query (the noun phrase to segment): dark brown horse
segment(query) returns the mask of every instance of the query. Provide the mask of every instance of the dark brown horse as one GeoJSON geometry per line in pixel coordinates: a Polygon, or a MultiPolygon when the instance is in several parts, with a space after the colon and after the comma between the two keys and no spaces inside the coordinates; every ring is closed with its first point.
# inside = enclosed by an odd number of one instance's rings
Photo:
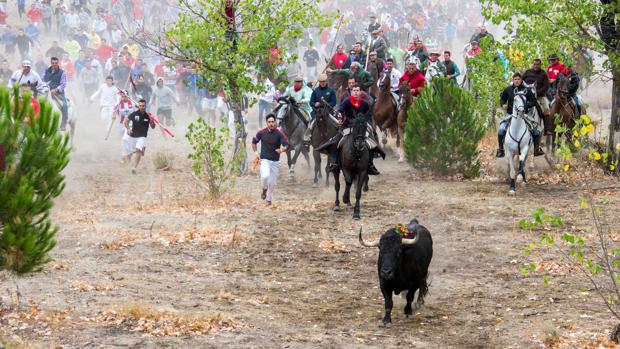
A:
{"type": "Polygon", "coordinates": [[[379,92],[375,103],[372,108],[372,116],[373,126],[374,130],[378,126],[382,134],[382,143],[387,144],[387,132],[388,130],[394,135],[398,110],[393,102],[391,91],[391,86],[390,75],[383,73],[379,82],[379,92]]]}
{"type": "MultiPolygon", "coordinates": [[[[338,131],[338,124],[336,118],[330,115],[335,112],[333,110],[324,100],[321,106],[315,110],[315,123],[316,123],[311,136],[311,144],[314,149],[325,143],[330,139],[335,136],[338,131]]],[[[315,164],[314,171],[314,182],[313,187],[317,187],[319,178],[321,178],[321,153],[317,150],[313,150],[314,164],[315,164]]],[[[330,160],[329,153],[331,150],[327,150],[323,152],[327,155],[327,164],[325,169],[326,173],[326,186],[329,185],[329,172],[330,160]]]]}
{"type": "Polygon", "coordinates": [[[399,162],[404,162],[404,150],[403,146],[404,136],[404,131],[408,115],[408,112],[411,107],[413,107],[413,97],[412,92],[409,85],[406,83],[401,85],[400,92],[400,109],[397,116],[398,138],[400,141],[399,158],[399,162]]]}
{"type": "MultiPolygon", "coordinates": [[[[575,125],[576,121],[579,117],[577,108],[574,101],[570,98],[569,91],[569,79],[564,74],[560,74],[557,79],[557,89],[550,110],[549,116],[554,119],[556,115],[559,115],[562,124],[568,131],[563,134],[566,138],[570,139],[572,135],[572,129],[575,125]]],[[[586,113],[585,107],[581,106],[581,111],[582,115],[586,113]]],[[[552,144],[555,144],[555,132],[554,132],[552,144]]]]}

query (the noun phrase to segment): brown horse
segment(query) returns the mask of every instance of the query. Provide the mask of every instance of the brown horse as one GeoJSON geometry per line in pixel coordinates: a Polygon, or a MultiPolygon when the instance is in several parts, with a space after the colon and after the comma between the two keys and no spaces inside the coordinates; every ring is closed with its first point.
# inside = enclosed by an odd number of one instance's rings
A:
{"type": "MultiPolygon", "coordinates": [[[[381,71],[377,68],[377,64],[378,63],[369,61],[368,63],[368,67],[367,71],[371,74],[374,80],[374,81],[378,81],[381,76],[381,71]]],[[[376,96],[379,94],[379,89],[377,85],[373,83],[373,85],[369,87],[368,91],[371,95],[376,96]]]]}
{"type": "Polygon", "coordinates": [[[399,158],[399,162],[404,162],[404,144],[403,146],[404,138],[404,131],[408,115],[408,111],[413,105],[413,97],[412,92],[410,87],[407,83],[403,83],[400,89],[400,109],[397,116],[398,138],[400,141],[399,158]]]}
{"type": "MultiPolygon", "coordinates": [[[[337,104],[341,103],[344,92],[347,88],[347,84],[348,78],[346,75],[338,74],[339,75],[333,74],[328,74],[328,86],[329,86],[336,91],[337,104]]],[[[330,60],[325,70],[329,69],[333,70],[338,69],[334,64],[332,59],[330,60]]]]}
{"type": "Polygon", "coordinates": [[[378,126],[382,134],[382,143],[387,144],[387,131],[389,130],[392,135],[395,133],[394,127],[396,126],[396,122],[398,110],[394,104],[391,93],[391,86],[390,75],[384,73],[379,81],[379,92],[375,103],[372,108],[372,116],[373,126],[374,130],[378,126]]]}
{"type": "MultiPolygon", "coordinates": [[[[564,74],[560,74],[557,79],[557,89],[551,106],[549,115],[553,119],[557,114],[560,117],[562,125],[567,128],[568,131],[563,134],[569,141],[572,136],[572,129],[576,123],[576,119],[579,118],[578,111],[574,101],[569,97],[569,79],[564,74]]],[[[585,107],[582,105],[581,110],[582,115],[586,113],[585,107]]],[[[555,145],[555,132],[554,132],[551,143],[555,145]]]]}

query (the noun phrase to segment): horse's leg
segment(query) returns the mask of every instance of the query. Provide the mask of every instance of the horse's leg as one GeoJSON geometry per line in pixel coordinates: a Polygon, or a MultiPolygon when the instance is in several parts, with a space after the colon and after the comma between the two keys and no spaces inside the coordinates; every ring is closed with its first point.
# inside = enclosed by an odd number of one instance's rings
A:
{"type": "Polygon", "coordinates": [[[509,192],[510,196],[515,194],[516,186],[516,173],[514,159],[515,154],[512,153],[512,150],[507,149],[507,154],[506,154],[508,161],[509,167],[510,187],[509,192]]]}
{"type": "Polygon", "coordinates": [[[356,189],[356,201],[354,209],[353,218],[355,220],[359,220],[360,218],[360,202],[362,194],[362,190],[365,183],[367,183],[367,178],[368,176],[365,170],[362,174],[358,174],[357,178],[356,189]]]}
{"type": "Polygon", "coordinates": [[[325,185],[326,187],[329,186],[329,182],[330,170],[329,172],[330,165],[332,161],[331,162],[331,158],[328,154],[327,158],[325,170],[325,174],[326,180],[325,185]]]}
{"type": "Polygon", "coordinates": [[[343,194],[343,202],[349,207],[351,206],[350,201],[350,189],[352,185],[352,178],[351,174],[346,171],[343,170],[343,174],[345,181],[345,190],[343,194]]]}
{"type": "Polygon", "coordinates": [[[366,176],[366,178],[364,182],[363,189],[364,192],[368,192],[369,188],[368,184],[369,182],[369,176],[366,176]]]}
{"type": "Polygon", "coordinates": [[[336,197],[335,204],[333,210],[336,211],[340,211],[340,201],[339,197],[340,183],[340,172],[339,170],[334,172],[334,188],[336,193],[336,197]]]}
{"type": "Polygon", "coordinates": [[[314,166],[314,176],[313,187],[317,187],[317,186],[319,175],[321,171],[321,156],[319,152],[315,150],[313,150],[314,166]]]}
{"type": "Polygon", "coordinates": [[[307,163],[308,168],[311,168],[311,165],[309,156],[309,152],[302,146],[301,152],[303,155],[307,163]]]}

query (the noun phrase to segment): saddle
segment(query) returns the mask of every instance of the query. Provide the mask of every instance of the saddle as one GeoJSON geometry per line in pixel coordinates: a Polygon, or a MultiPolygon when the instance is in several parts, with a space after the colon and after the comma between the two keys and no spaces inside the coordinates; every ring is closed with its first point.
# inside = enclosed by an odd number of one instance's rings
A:
{"type": "Polygon", "coordinates": [[[392,103],[397,111],[401,110],[400,109],[400,98],[396,93],[391,91],[392,103]]]}
{"type": "MultiPolygon", "coordinates": [[[[369,150],[376,148],[378,144],[377,143],[373,137],[373,133],[371,125],[367,125],[366,138],[366,143],[369,150]]],[[[337,148],[340,149],[344,143],[348,138],[351,134],[352,130],[352,128],[347,128],[342,131],[342,137],[339,142],[337,148]]]]}

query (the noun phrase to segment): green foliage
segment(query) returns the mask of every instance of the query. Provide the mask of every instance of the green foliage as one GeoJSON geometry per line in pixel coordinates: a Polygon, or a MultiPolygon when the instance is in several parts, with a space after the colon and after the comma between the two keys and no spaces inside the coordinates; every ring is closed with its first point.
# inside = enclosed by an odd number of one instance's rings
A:
{"type": "Polygon", "coordinates": [[[228,128],[217,129],[209,126],[204,119],[200,118],[198,120],[190,124],[186,136],[193,150],[187,157],[193,161],[193,169],[196,176],[200,181],[205,183],[209,196],[213,199],[219,198],[228,188],[234,184],[234,172],[238,171],[239,161],[235,161],[237,157],[245,155],[243,153],[231,153],[232,145],[230,141],[228,128]]]}
{"type": "Polygon", "coordinates": [[[41,270],[43,265],[51,260],[47,254],[55,245],[54,237],[58,230],[52,223],[49,216],[54,200],[64,190],[64,176],[60,173],[68,165],[70,150],[67,137],[58,134],[59,115],[52,113],[51,105],[42,101],[39,118],[33,120],[29,93],[20,97],[17,87],[13,91],[12,97],[6,88],[0,88],[0,144],[6,151],[5,167],[0,169],[0,268],[20,273],[25,273],[41,270]]]}
{"type": "Polygon", "coordinates": [[[416,101],[415,107],[410,110],[405,130],[404,145],[408,161],[412,166],[435,173],[443,175],[456,174],[462,174],[466,177],[474,177],[478,175],[480,165],[478,145],[485,132],[484,122],[478,117],[473,108],[473,99],[471,95],[449,80],[437,78],[433,83],[433,87],[425,88],[416,101]]]}
{"type": "Polygon", "coordinates": [[[544,208],[540,207],[532,211],[531,215],[534,219],[532,220],[520,219],[518,223],[521,230],[527,229],[544,228],[552,227],[555,228],[560,228],[564,226],[563,220],[558,216],[552,216],[546,213],[545,212],[544,208]]]}
{"type": "Polygon", "coordinates": [[[492,42],[487,38],[482,38],[480,45],[482,51],[480,54],[467,60],[467,76],[471,81],[471,86],[472,92],[476,97],[474,105],[475,110],[481,115],[487,118],[491,117],[499,106],[499,97],[504,88],[510,84],[510,79],[509,74],[499,58],[497,44],[492,42]]]}

